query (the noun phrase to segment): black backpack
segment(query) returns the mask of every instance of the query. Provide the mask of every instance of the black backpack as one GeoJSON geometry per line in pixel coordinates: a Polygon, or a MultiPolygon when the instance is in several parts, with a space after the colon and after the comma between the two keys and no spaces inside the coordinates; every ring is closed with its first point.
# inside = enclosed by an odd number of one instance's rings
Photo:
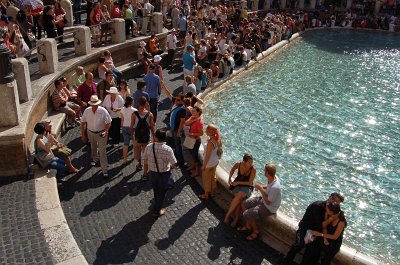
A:
{"type": "Polygon", "coordinates": [[[135,128],[135,138],[137,143],[148,143],[150,140],[150,126],[147,120],[148,117],[150,112],[146,113],[146,114],[142,119],[140,116],[138,112],[139,111],[135,111],[135,114],[138,119],[138,122],[136,127],[135,128]]]}

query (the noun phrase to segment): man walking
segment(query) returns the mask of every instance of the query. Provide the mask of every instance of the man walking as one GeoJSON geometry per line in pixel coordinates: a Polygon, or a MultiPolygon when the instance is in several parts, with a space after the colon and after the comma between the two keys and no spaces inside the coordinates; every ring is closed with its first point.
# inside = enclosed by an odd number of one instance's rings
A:
{"type": "Polygon", "coordinates": [[[159,76],[155,74],[155,65],[153,64],[149,66],[149,73],[144,76],[144,80],[146,84],[147,92],[149,94],[150,100],[150,110],[152,114],[153,112],[154,117],[154,121],[156,124],[157,118],[158,106],[158,102],[160,83],[160,78],[159,76]]]}
{"type": "Polygon", "coordinates": [[[172,68],[172,66],[175,54],[175,51],[177,47],[177,43],[176,30],[174,29],[172,29],[171,33],[167,35],[167,39],[166,46],[168,52],[167,59],[167,66],[170,68],[172,68]]]}
{"type": "Polygon", "coordinates": [[[165,198],[166,192],[173,187],[173,180],[171,170],[171,168],[176,168],[176,164],[177,162],[173,152],[172,148],[165,144],[166,138],[166,132],[162,129],[158,129],[155,133],[154,139],[154,143],[147,145],[144,154],[144,176],[148,175],[149,178],[152,184],[154,195],[154,200],[152,212],[153,217],[157,218],[162,216],[165,214],[165,210],[162,209],[162,205],[165,198]]]}
{"type": "Polygon", "coordinates": [[[83,143],[86,143],[88,137],[91,147],[91,157],[92,161],[90,165],[95,166],[98,158],[98,153],[100,158],[100,164],[104,178],[109,178],[108,169],[108,163],[107,159],[106,150],[108,131],[110,127],[112,121],[111,117],[105,108],[100,105],[102,101],[98,99],[97,95],[92,95],[90,101],[87,103],[92,107],[88,107],[84,112],[81,119],[82,124],[81,131],[82,135],[81,137],[83,143]],[[86,134],[86,128],[87,130],[87,137],[86,134]]]}

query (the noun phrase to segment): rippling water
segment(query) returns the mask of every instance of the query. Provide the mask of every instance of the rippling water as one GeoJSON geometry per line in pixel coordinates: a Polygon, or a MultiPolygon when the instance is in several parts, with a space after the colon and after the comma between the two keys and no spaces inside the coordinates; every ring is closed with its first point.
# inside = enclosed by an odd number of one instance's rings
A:
{"type": "Polygon", "coordinates": [[[241,158],[244,152],[252,152],[257,168],[257,178],[261,181],[262,165],[268,161],[278,164],[278,173],[283,183],[283,196],[282,211],[300,220],[308,204],[316,200],[326,199],[331,192],[339,191],[346,197],[343,206],[349,224],[345,233],[345,244],[383,261],[398,264],[400,260],[400,158],[400,109],[400,36],[367,32],[339,31],[309,32],[300,40],[224,86],[208,96],[204,117],[207,123],[214,123],[219,126],[224,142],[224,159],[228,168],[241,158]]]}

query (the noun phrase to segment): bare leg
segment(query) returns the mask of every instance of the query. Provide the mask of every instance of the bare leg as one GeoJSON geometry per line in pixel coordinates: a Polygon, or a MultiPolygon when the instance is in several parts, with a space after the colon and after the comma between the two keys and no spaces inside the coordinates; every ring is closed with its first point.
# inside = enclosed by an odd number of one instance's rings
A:
{"type": "Polygon", "coordinates": [[[129,146],[127,145],[123,145],[123,163],[126,163],[127,162],[128,148],[129,146]]]}
{"type": "Polygon", "coordinates": [[[231,215],[236,209],[240,204],[245,195],[244,192],[238,192],[233,199],[227,212],[225,216],[224,222],[227,224],[229,224],[230,217],[231,215]]]}

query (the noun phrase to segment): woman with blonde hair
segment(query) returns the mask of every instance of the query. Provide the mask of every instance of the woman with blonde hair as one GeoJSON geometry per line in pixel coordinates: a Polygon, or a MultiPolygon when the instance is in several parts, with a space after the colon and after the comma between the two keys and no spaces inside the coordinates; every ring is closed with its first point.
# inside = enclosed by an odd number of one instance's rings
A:
{"type": "Polygon", "coordinates": [[[200,199],[206,201],[210,199],[214,194],[216,186],[216,169],[219,163],[219,161],[222,155],[222,141],[221,141],[218,129],[215,125],[209,124],[206,129],[206,135],[208,136],[207,145],[206,143],[204,158],[202,168],[202,173],[204,193],[199,196],[200,199]]]}

